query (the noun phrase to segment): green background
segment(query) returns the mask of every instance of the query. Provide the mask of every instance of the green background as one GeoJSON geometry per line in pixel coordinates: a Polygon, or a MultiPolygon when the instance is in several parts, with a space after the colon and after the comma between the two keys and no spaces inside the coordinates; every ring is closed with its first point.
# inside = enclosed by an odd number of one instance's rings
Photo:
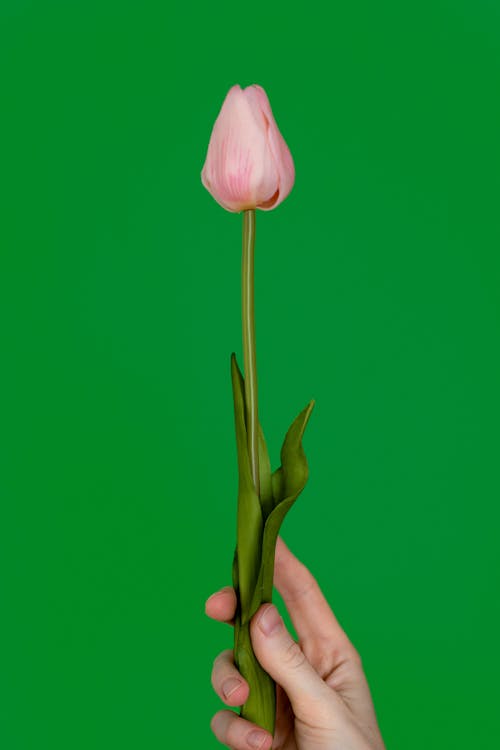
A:
{"type": "Polygon", "coordinates": [[[199,178],[213,121],[231,84],[263,84],[297,167],[293,193],[276,211],[258,214],[256,276],[260,415],[275,468],[286,428],[311,397],[317,402],[304,440],[311,481],[284,524],[283,538],[316,575],[335,612],[363,658],[388,749],[494,747],[498,742],[499,607],[500,237],[500,10],[494,0],[336,3],[38,2],[3,0],[0,11],[1,108],[0,395],[0,743],[5,750],[219,748],[208,725],[221,705],[208,681],[214,656],[233,642],[230,629],[204,617],[204,600],[229,582],[235,537],[236,459],[229,365],[233,349],[241,361],[240,284],[241,217],[222,210],[202,187],[199,178]]]}

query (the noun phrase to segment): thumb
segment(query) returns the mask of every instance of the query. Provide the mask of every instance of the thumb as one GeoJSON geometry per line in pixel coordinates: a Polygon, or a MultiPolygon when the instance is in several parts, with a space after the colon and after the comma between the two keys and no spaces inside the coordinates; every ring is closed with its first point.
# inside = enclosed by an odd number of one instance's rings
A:
{"type": "Polygon", "coordinates": [[[252,619],[250,629],[252,644],[256,657],[266,671],[286,692],[297,718],[307,717],[308,721],[320,720],[329,708],[330,712],[335,695],[324,682],[307,659],[300,646],[286,629],[284,622],[275,606],[271,604],[263,604],[252,619]]]}

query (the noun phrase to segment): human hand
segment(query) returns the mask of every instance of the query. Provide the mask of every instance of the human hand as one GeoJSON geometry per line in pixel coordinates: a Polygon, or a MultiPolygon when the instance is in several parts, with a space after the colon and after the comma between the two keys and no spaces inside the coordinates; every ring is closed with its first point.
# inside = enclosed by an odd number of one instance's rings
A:
{"type": "MultiPolygon", "coordinates": [[[[360,656],[340,626],[313,576],[278,536],[276,548],[274,584],[282,597],[298,636],[298,643],[293,640],[277,610],[271,603],[263,604],[252,619],[250,632],[252,643],[257,659],[276,682],[276,721],[274,738],[266,731],[240,717],[234,711],[222,710],[213,716],[211,727],[217,739],[235,750],[334,750],[385,750],[360,656]]],[[[227,706],[240,706],[248,699],[249,687],[234,665],[233,650],[225,650],[215,658],[212,674],[212,685],[227,706]]],[[[233,588],[227,587],[209,597],[205,606],[206,614],[213,619],[232,624],[236,608],[236,595],[233,588]]]]}

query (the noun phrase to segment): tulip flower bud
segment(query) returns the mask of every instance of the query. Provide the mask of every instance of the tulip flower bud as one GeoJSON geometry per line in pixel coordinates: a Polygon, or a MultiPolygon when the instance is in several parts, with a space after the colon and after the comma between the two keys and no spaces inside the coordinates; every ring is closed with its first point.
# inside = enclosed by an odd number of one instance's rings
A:
{"type": "Polygon", "coordinates": [[[203,184],[219,204],[229,211],[234,212],[258,208],[264,210],[273,209],[287,197],[294,185],[295,173],[292,156],[277,126],[265,91],[259,85],[252,85],[244,89],[237,84],[229,90],[213,128],[203,169],[201,175],[203,184]]]}

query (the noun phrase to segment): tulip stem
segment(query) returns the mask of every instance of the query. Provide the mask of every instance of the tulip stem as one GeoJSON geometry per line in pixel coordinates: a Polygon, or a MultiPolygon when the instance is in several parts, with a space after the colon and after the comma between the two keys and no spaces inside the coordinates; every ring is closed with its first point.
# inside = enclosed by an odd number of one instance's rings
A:
{"type": "Polygon", "coordinates": [[[243,211],[242,281],[242,311],[244,362],[244,376],[246,423],[251,472],[256,492],[260,497],[258,439],[258,402],[255,327],[254,302],[254,256],[255,234],[255,209],[251,209],[243,211]]]}

